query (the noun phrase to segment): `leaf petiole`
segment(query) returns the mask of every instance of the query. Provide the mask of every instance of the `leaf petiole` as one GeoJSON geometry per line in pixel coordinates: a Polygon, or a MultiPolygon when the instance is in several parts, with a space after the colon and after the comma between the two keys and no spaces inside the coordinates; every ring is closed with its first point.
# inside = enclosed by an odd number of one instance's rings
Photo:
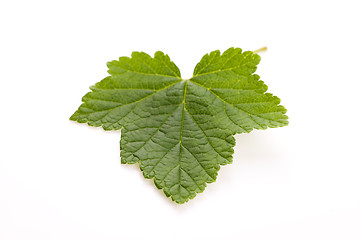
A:
{"type": "Polygon", "coordinates": [[[263,47],[254,51],[253,52],[253,53],[257,53],[262,52],[267,50],[267,49],[266,45],[265,47],[263,47]]]}

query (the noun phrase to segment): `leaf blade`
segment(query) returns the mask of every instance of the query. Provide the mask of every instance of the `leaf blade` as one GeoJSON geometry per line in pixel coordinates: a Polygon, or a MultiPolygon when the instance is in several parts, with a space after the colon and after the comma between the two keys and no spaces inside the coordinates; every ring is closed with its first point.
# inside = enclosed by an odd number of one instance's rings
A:
{"type": "Polygon", "coordinates": [[[188,80],[182,80],[179,70],[166,54],[157,51],[153,58],[144,52],[133,52],[131,58],[123,57],[108,63],[110,76],[90,87],[91,91],[82,98],[83,103],[69,119],[108,130],[121,130],[120,153],[122,163],[131,164],[138,162],[145,178],[153,179],[156,187],[163,190],[166,195],[179,204],[186,202],[205,190],[207,184],[216,181],[220,166],[231,163],[235,144],[234,133],[247,133],[255,129],[263,129],[287,125],[286,109],[280,105],[280,99],[267,92],[267,87],[258,75],[254,74],[261,57],[251,52],[243,52],[238,48],[230,48],[222,54],[217,50],[205,55],[194,69],[194,76],[188,80]]]}

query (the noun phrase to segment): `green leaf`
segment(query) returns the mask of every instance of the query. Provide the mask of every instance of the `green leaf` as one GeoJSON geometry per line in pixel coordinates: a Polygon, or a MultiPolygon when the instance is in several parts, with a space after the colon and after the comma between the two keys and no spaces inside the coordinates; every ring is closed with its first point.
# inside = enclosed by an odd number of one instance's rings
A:
{"type": "Polygon", "coordinates": [[[203,192],[207,184],[215,181],[221,165],[231,164],[235,140],[233,135],[237,133],[247,133],[255,129],[264,129],[284,126],[288,124],[285,107],[279,105],[280,99],[267,92],[267,87],[258,75],[254,74],[260,59],[259,55],[249,51],[243,52],[238,48],[230,48],[221,55],[218,50],[204,56],[195,68],[193,77],[188,80],[181,79],[180,71],[167,55],[161,52],[156,52],[153,58],[142,52],[133,52],[131,58],[125,57],[108,63],[110,75],[90,88],[92,90],[83,97],[83,103],[70,119],[108,130],[121,130],[121,139],[120,143],[122,163],[139,163],[145,178],[152,178],[156,186],[178,203],[183,203],[195,197],[197,193],[203,192]]]}

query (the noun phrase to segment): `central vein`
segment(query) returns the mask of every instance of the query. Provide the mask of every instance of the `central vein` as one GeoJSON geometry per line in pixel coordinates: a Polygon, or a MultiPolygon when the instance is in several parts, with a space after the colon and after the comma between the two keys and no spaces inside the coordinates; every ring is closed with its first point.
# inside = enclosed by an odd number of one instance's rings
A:
{"type": "Polygon", "coordinates": [[[180,141],[179,148],[180,146],[179,155],[179,189],[179,195],[181,198],[181,170],[182,170],[181,166],[182,148],[182,143],[183,127],[184,125],[185,109],[187,85],[188,81],[185,81],[184,88],[184,92],[182,104],[183,104],[182,116],[181,127],[180,134],[180,138],[179,143],[180,141]]]}

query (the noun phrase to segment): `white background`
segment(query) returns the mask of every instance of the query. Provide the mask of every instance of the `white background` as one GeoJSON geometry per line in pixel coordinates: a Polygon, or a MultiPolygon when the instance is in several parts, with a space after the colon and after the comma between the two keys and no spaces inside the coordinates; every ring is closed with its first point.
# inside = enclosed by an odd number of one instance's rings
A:
{"type": "Polygon", "coordinates": [[[2,0],[0,4],[0,124],[0,240],[34,239],[39,240],[82,239],[91,240],[234,239],[256,240],[321,239],[360,239],[360,137],[359,88],[360,44],[359,27],[360,19],[358,1],[306,1],[109,1],[30,1],[2,0]],[[167,53],[180,69],[184,78],[190,78],[194,67],[204,54],[217,49],[223,51],[232,46],[253,50],[267,45],[269,51],[262,53],[258,73],[269,87],[269,91],[280,97],[288,112],[290,123],[288,127],[258,131],[236,136],[234,163],[221,168],[217,181],[211,184],[193,200],[183,205],[174,204],[148,180],[144,179],[137,165],[120,165],[119,132],[108,132],[67,120],[81,103],[81,97],[88,91],[88,87],[107,76],[106,62],[130,55],[132,51],[144,51],[152,55],[157,49],[167,53]]]}

